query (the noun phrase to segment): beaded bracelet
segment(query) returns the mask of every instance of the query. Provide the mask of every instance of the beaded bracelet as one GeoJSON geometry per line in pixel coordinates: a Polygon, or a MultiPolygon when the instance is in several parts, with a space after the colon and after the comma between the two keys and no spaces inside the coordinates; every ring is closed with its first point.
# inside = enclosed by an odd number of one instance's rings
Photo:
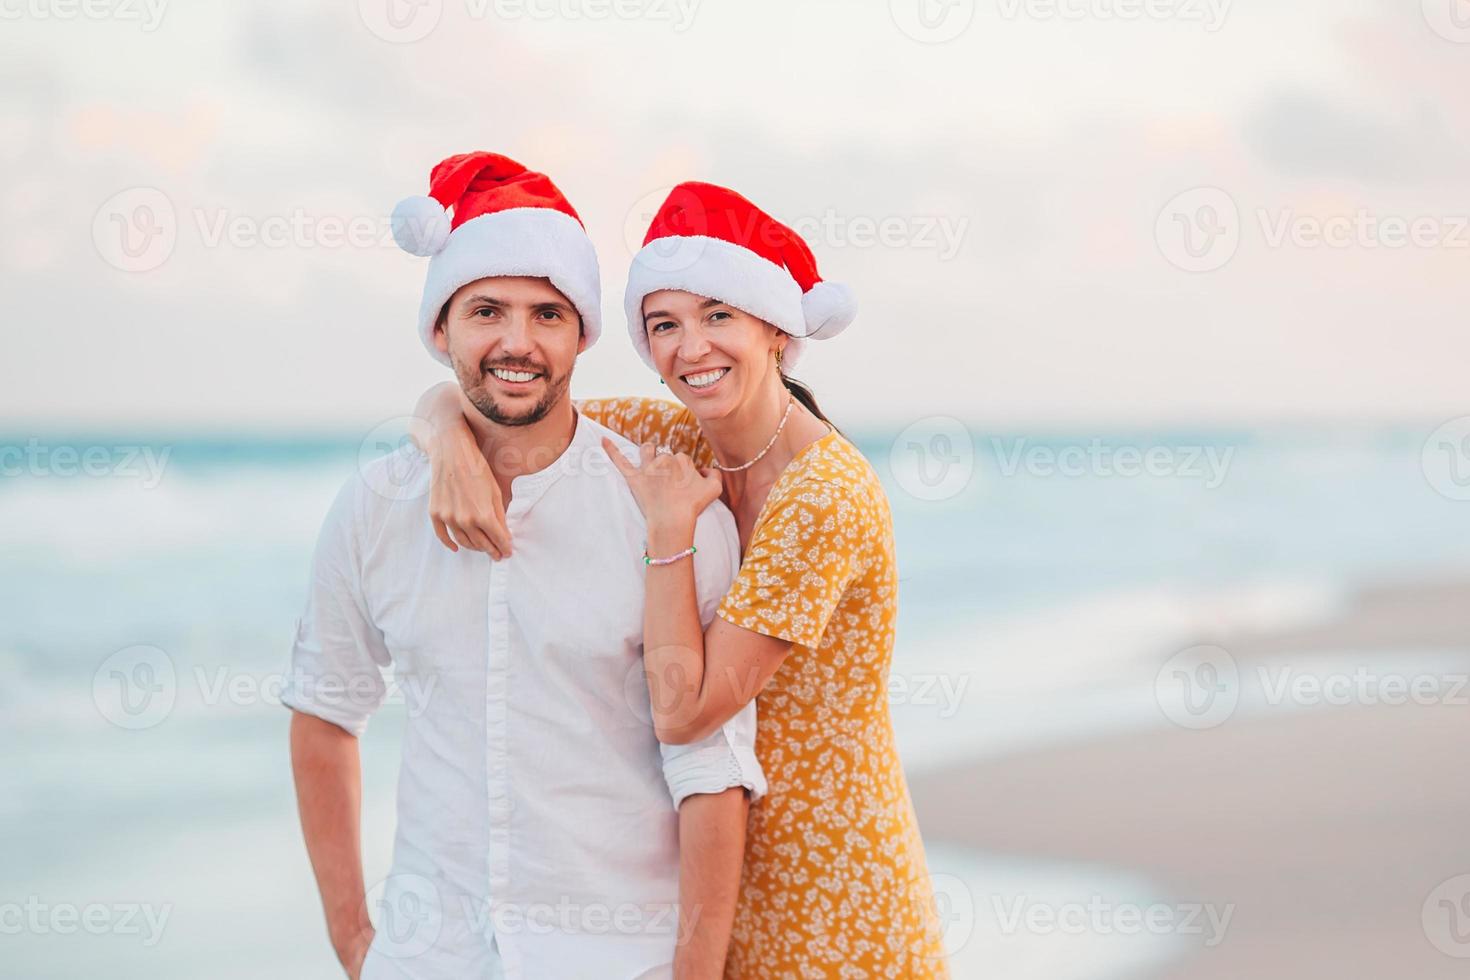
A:
{"type": "Polygon", "coordinates": [[[675,563],[696,553],[697,548],[692,546],[684,551],[667,558],[654,558],[648,555],[646,551],[643,557],[644,562],[646,566],[654,565],[661,566],[675,563]]]}

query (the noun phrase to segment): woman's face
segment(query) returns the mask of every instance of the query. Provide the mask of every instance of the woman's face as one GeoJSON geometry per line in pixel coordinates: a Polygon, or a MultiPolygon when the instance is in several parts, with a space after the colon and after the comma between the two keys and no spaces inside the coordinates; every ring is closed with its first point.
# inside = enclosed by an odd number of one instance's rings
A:
{"type": "Polygon", "coordinates": [[[664,290],[649,294],[643,301],[644,324],[654,364],[671,391],[701,419],[723,418],[754,399],[767,398],[780,387],[773,351],[785,345],[785,336],[773,326],[734,307],[706,297],[679,290],[664,290]]]}

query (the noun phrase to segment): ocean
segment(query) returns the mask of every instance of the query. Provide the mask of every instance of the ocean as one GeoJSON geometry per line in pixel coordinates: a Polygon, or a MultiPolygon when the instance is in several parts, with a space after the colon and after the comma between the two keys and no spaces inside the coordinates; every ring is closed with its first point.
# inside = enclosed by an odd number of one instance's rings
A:
{"type": "MultiPolygon", "coordinates": [[[[317,529],[336,488],[397,438],[378,432],[290,439],[268,436],[125,437],[78,434],[0,439],[0,715],[4,765],[0,772],[0,959],[5,977],[238,978],[337,976],[296,822],[278,689],[317,529]]],[[[896,433],[860,432],[853,436],[889,488],[899,552],[902,606],[890,697],[906,766],[914,772],[1110,731],[1174,724],[1153,683],[1168,659],[1228,628],[1280,629],[1330,616],[1357,585],[1466,572],[1470,502],[1419,429],[991,434],[938,418],[896,433]]],[[[1130,870],[1045,863],[932,841],[929,847],[957,977],[1100,979],[1129,975],[1170,958],[1178,937],[1039,934],[1006,926],[1007,895],[1106,896],[1145,905],[1168,897],[1130,870]]],[[[365,736],[365,856],[369,883],[387,873],[402,708],[389,705],[365,736]]]]}

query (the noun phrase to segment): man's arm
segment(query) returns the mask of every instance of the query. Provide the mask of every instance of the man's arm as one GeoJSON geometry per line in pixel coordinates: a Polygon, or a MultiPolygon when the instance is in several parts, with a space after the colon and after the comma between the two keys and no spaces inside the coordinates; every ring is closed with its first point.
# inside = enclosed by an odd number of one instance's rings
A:
{"type": "Polygon", "coordinates": [[[323,904],[332,946],[350,978],[357,980],[374,933],[367,916],[360,844],[361,777],[358,739],[338,726],[300,711],[293,711],[290,732],[291,758],[303,834],[323,904]]]}
{"type": "Polygon", "coordinates": [[[688,796],[679,808],[680,872],[680,906],[674,980],[719,980],[723,975],[741,877],[749,801],[745,788],[737,786],[719,793],[688,796]]]}

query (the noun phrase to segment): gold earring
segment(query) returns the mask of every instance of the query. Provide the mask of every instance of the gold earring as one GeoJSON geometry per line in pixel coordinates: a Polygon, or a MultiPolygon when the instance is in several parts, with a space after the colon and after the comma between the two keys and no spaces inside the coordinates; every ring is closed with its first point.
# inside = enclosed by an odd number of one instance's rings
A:
{"type": "Polygon", "coordinates": [[[782,347],[775,350],[775,360],[778,371],[782,369],[783,351],[782,347]]]}

